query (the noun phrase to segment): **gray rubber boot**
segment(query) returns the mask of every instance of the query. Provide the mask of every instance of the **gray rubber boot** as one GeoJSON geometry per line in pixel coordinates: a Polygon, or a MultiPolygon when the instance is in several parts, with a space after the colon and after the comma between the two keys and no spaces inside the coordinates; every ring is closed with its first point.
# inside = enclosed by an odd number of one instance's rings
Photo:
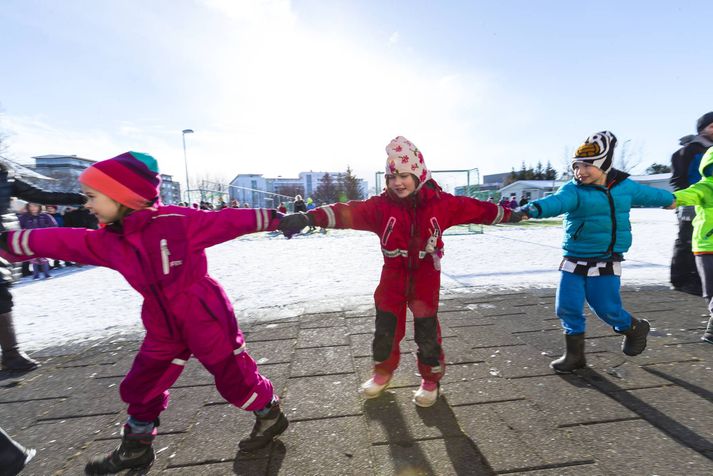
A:
{"type": "Polygon", "coordinates": [[[585,346],[585,333],[570,335],[565,334],[566,346],[565,352],[560,358],[555,360],[550,363],[550,367],[557,373],[570,373],[575,370],[586,367],[586,362],[584,350],[585,346]]]}

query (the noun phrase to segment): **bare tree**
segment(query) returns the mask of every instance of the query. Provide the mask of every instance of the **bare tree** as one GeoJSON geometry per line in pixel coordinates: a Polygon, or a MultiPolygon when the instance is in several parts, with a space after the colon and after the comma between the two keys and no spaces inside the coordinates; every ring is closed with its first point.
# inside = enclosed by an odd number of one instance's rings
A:
{"type": "Polygon", "coordinates": [[[614,163],[614,167],[622,171],[629,173],[642,162],[642,150],[641,146],[635,147],[636,148],[628,146],[632,140],[628,139],[623,141],[619,150],[619,154],[615,156],[614,163]]]}
{"type": "Polygon", "coordinates": [[[228,195],[229,189],[229,180],[222,176],[207,173],[198,176],[192,180],[192,184],[199,192],[201,201],[213,202],[217,200],[221,201],[225,201],[228,195]]]}

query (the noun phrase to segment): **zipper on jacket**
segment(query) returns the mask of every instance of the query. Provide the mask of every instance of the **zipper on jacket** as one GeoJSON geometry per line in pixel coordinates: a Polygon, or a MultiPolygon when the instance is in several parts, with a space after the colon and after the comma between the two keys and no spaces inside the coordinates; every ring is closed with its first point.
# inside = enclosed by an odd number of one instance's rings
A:
{"type": "Polygon", "coordinates": [[[395,223],[396,223],[396,218],[392,216],[387,222],[387,225],[383,234],[382,235],[382,246],[386,246],[388,240],[393,231],[395,223]]]}
{"type": "Polygon", "coordinates": [[[163,275],[168,275],[170,270],[170,265],[169,261],[170,251],[168,248],[167,241],[166,239],[160,239],[160,245],[162,264],[163,275]]]}
{"type": "Polygon", "coordinates": [[[616,224],[615,208],[613,198],[610,192],[610,189],[606,189],[606,195],[609,202],[610,208],[611,217],[612,225],[612,237],[607,253],[608,255],[613,253],[613,250],[616,242],[617,222],[616,224]]]}
{"type": "Polygon", "coordinates": [[[577,240],[584,226],[584,223],[581,223],[572,236],[573,241],[574,240],[577,240]]]}
{"type": "Polygon", "coordinates": [[[713,229],[712,229],[706,233],[705,236],[706,239],[710,238],[713,234],[713,229]]]}

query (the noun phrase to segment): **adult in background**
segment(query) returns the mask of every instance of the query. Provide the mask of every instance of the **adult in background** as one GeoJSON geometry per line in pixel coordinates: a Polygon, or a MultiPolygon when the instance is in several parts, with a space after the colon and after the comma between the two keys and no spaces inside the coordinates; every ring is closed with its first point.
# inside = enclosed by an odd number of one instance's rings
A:
{"type": "Polygon", "coordinates": [[[307,211],[307,207],[305,201],[303,200],[301,195],[296,195],[294,201],[293,207],[294,213],[303,212],[303,213],[307,211]]]}
{"type": "MultiPolygon", "coordinates": [[[[701,159],[706,150],[713,145],[713,112],[708,112],[699,118],[697,122],[697,134],[686,136],[680,139],[681,148],[673,154],[671,159],[672,173],[670,183],[675,191],[684,189],[700,180],[699,168],[701,159]]],[[[673,257],[671,263],[670,277],[672,288],[676,290],[700,296],[702,292],[701,282],[696,267],[694,256],[692,252],[692,236],[693,228],[692,221],[695,217],[695,209],[691,206],[681,206],[676,209],[679,227],[678,235],[674,243],[673,257]]]]}
{"type": "Polygon", "coordinates": [[[529,201],[526,195],[523,193],[519,202],[519,206],[522,207],[528,204],[529,202],[529,201]]]}
{"type": "MultiPolygon", "coordinates": [[[[19,229],[17,216],[10,209],[11,197],[16,197],[20,199],[35,203],[74,204],[83,204],[86,200],[84,195],[73,193],[51,192],[40,189],[24,181],[15,173],[16,167],[12,162],[0,159],[0,231],[19,229]]],[[[12,312],[13,304],[10,288],[14,278],[12,265],[0,256],[0,347],[2,354],[0,361],[2,369],[14,371],[28,371],[37,368],[39,364],[19,349],[15,332],[12,312]]]]}

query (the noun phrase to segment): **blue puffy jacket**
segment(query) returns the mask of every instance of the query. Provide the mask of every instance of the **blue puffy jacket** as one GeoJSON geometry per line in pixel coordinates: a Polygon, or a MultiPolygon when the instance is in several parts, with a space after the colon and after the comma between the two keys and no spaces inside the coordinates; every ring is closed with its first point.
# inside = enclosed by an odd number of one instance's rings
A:
{"type": "Polygon", "coordinates": [[[629,215],[632,206],[655,207],[663,207],[672,205],[674,198],[670,192],[640,184],[629,179],[626,173],[612,169],[607,175],[607,182],[605,186],[593,185],[583,185],[573,180],[562,186],[555,194],[529,203],[523,209],[531,218],[545,218],[564,214],[563,227],[565,232],[563,242],[564,256],[580,258],[595,258],[605,260],[624,253],[630,248],[632,239],[629,215]]]}

